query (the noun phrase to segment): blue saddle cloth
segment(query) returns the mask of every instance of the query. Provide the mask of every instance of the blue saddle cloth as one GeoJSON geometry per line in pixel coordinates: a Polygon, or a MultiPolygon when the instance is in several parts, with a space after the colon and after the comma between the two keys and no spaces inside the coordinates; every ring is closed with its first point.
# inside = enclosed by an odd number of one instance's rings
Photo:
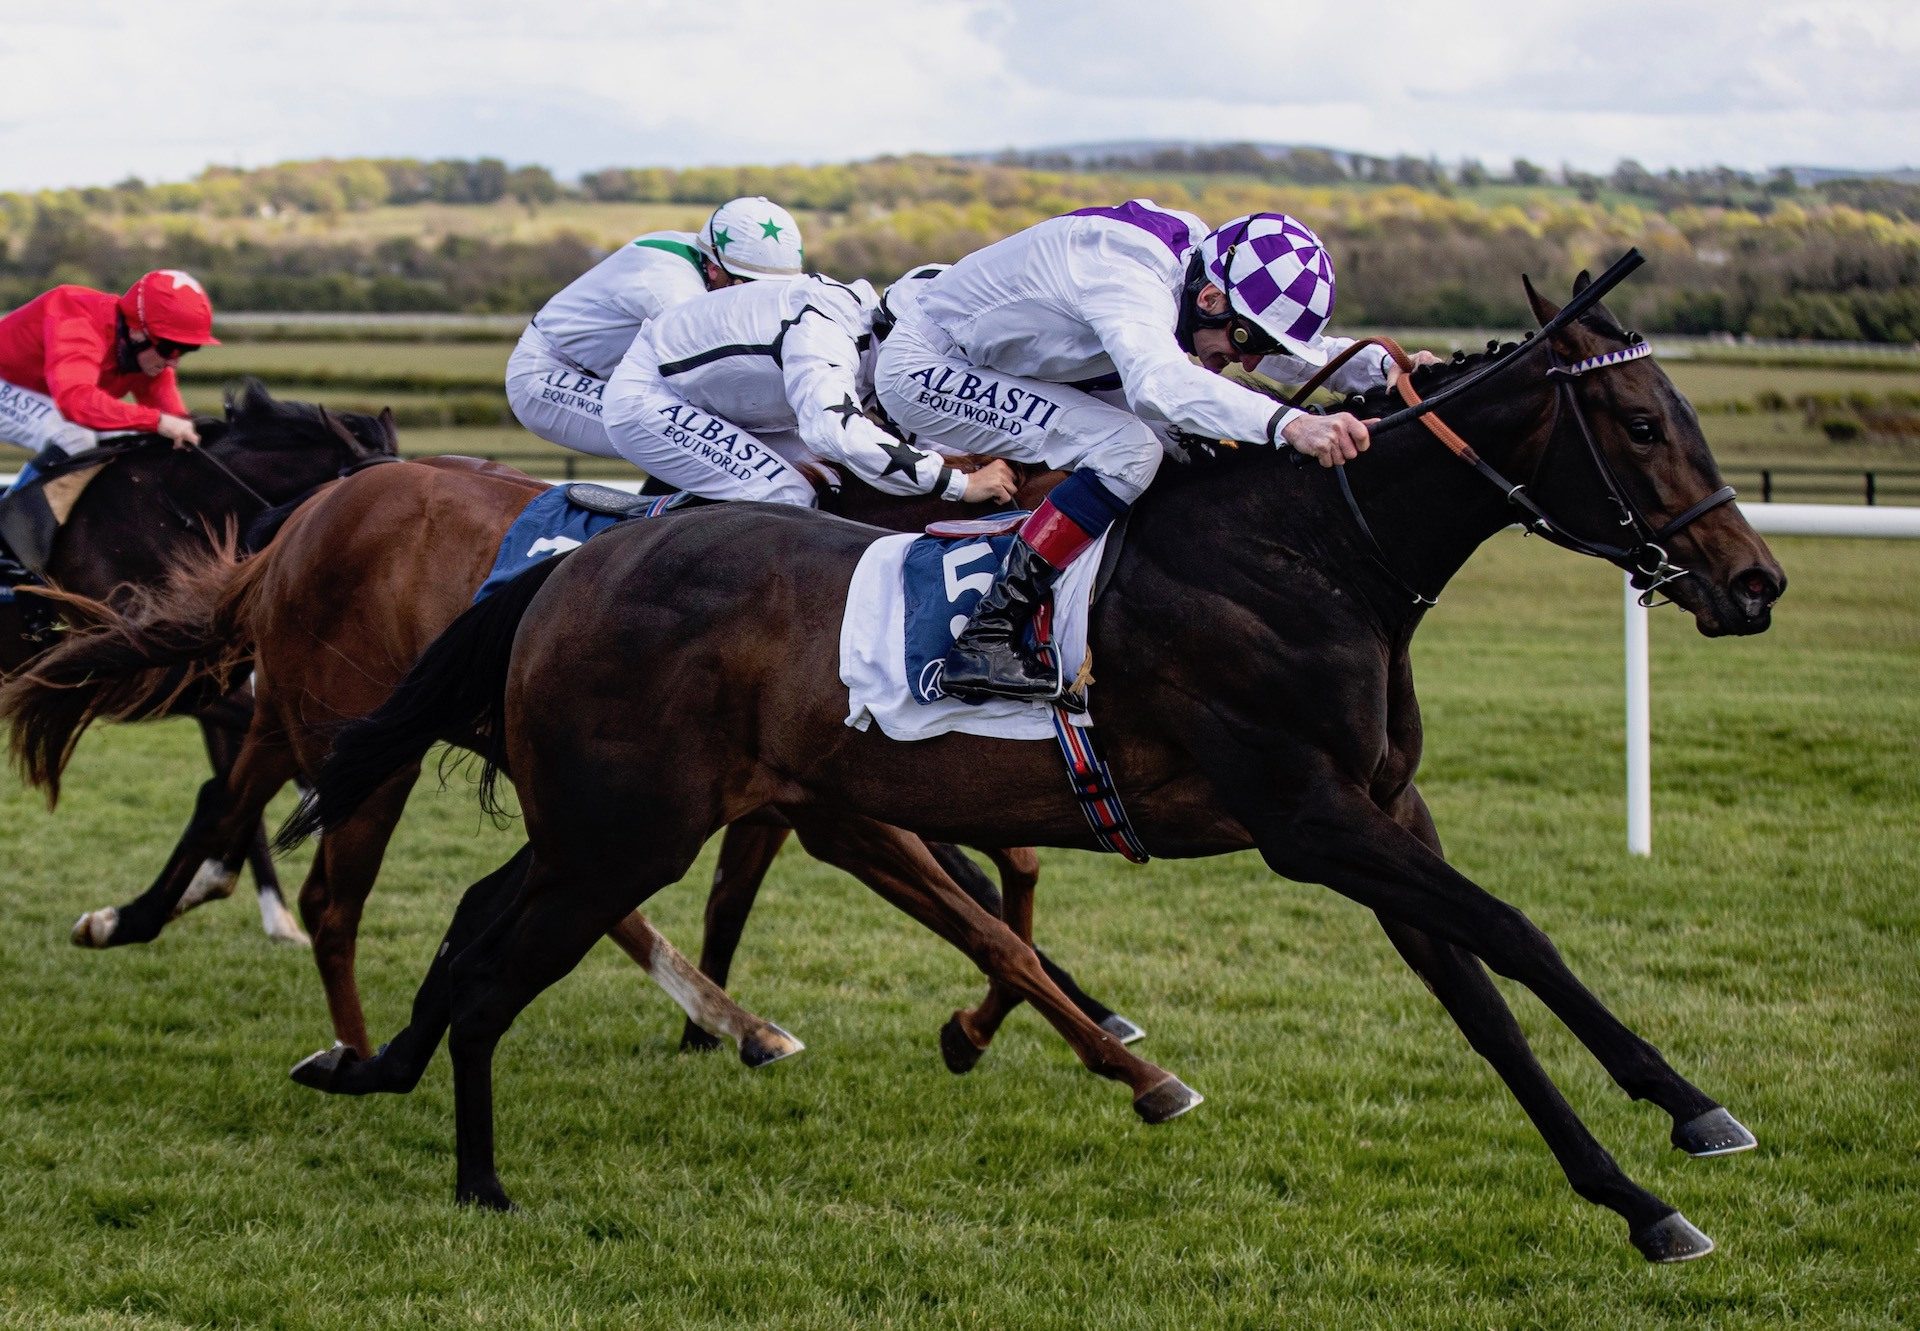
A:
{"type": "MultiPolygon", "coordinates": [[[[925,704],[944,698],[939,667],[981,598],[991,587],[1017,535],[1012,530],[1001,534],[956,537],[923,536],[909,545],[902,568],[904,611],[904,661],[907,687],[916,701],[925,704]]],[[[1026,514],[995,515],[989,522],[994,525],[1026,514]]]]}
{"type": "Polygon", "coordinates": [[[686,494],[639,498],[599,486],[562,484],[544,492],[530,502],[505,533],[493,567],[472,598],[476,604],[534,565],[581,545],[604,530],[627,521],[655,517],[687,501],[686,494]]]}

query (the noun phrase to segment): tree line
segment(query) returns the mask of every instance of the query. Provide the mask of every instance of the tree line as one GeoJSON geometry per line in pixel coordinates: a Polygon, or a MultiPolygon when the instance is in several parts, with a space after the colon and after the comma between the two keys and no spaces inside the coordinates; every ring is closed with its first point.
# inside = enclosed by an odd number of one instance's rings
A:
{"type": "Polygon", "coordinates": [[[1463,192],[1464,168],[1433,178],[1374,180],[1350,156],[1294,149],[1287,166],[1311,181],[1249,170],[1235,145],[1172,158],[1068,168],[913,156],[817,167],[610,168],[564,186],[544,169],[488,160],[423,162],[407,159],[296,162],[250,171],[214,167],[191,182],[0,195],[0,303],[17,304],[57,281],[121,287],[156,262],[193,269],[205,282],[225,309],[515,312],[533,309],[622,238],[569,233],[517,242],[451,234],[424,238],[355,239],[350,216],[380,206],[517,203],[533,210],[568,200],[568,219],[594,215],[577,202],[712,204],[743,194],[764,194],[804,213],[810,267],[884,283],[918,262],[950,261],[1033,222],[1071,209],[1144,195],[1215,221],[1262,208],[1288,211],[1315,227],[1338,263],[1340,320],[1348,324],[1513,327],[1529,322],[1518,274],[1561,292],[1580,267],[1599,267],[1631,243],[1654,261],[1612,301],[1620,315],[1648,331],[1899,341],[1920,341],[1920,190],[1888,181],[1832,181],[1809,190],[1720,170],[1654,174],[1624,162],[1602,189],[1463,192]],[[328,239],[217,239],[211,220],[289,210],[342,218],[328,239]],[[170,214],[163,246],[143,240],[125,220],[170,214]]]}

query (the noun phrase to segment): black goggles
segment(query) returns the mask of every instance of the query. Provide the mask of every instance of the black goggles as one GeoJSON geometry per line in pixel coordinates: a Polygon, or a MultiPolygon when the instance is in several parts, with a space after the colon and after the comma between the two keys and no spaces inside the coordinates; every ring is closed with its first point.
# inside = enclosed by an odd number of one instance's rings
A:
{"type": "Polygon", "coordinates": [[[151,342],[153,349],[164,358],[171,359],[184,356],[199,349],[199,344],[185,343],[164,338],[154,337],[151,342]]]}
{"type": "Polygon", "coordinates": [[[1239,241],[1228,247],[1221,261],[1222,280],[1228,305],[1226,325],[1230,340],[1237,355],[1273,355],[1281,350],[1279,343],[1267,332],[1233,310],[1232,301],[1232,263],[1239,241]]]}

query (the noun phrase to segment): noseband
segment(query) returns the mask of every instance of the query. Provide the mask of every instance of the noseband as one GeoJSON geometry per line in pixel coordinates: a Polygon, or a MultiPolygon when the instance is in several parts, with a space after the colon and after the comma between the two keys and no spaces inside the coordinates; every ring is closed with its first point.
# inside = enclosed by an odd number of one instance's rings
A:
{"type": "MultiPolygon", "coordinates": [[[[1696,502],[1670,521],[1656,528],[1624,490],[1617,472],[1599,445],[1576,391],[1575,382],[1584,375],[1651,356],[1651,345],[1643,341],[1566,365],[1552,345],[1552,335],[1569,326],[1645,260],[1632,249],[1512,352],[1423,399],[1412,385],[1413,362],[1391,338],[1375,338],[1351,346],[1295,397],[1302,400],[1348,357],[1365,345],[1377,345],[1389,352],[1400,372],[1394,386],[1407,406],[1376,423],[1376,433],[1415,419],[1502,492],[1508,503],[1521,512],[1520,525],[1562,548],[1615,563],[1630,575],[1644,605],[1650,605],[1660,588],[1690,573],[1670,560],[1666,547],[1672,538],[1702,517],[1736,498],[1735,489],[1725,485],[1696,502]],[[1557,416],[1563,410],[1573,418],[1604,493],[1613,504],[1624,539],[1619,543],[1583,538],[1547,513],[1528,492],[1527,485],[1509,480],[1436,415],[1436,408],[1490,382],[1543,346],[1549,361],[1546,376],[1556,388],[1556,427],[1534,468],[1536,478],[1557,434],[1557,416]]],[[[1354,497],[1343,466],[1335,469],[1343,496],[1357,524],[1372,545],[1374,558],[1417,604],[1432,605],[1437,599],[1414,590],[1392,569],[1354,497]]]]}

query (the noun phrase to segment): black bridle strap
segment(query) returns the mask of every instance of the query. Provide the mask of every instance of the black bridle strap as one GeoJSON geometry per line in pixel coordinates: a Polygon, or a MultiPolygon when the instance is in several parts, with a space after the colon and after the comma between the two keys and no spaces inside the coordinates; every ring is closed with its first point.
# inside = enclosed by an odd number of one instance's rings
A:
{"type": "Polygon", "coordinates": [[[186,451],[198,456],[224,475],[238,488],[264,508],[272,507],[272,502],[262,495],[217,458],[204,447],[196,445],[189,445],[186,451]]]}

